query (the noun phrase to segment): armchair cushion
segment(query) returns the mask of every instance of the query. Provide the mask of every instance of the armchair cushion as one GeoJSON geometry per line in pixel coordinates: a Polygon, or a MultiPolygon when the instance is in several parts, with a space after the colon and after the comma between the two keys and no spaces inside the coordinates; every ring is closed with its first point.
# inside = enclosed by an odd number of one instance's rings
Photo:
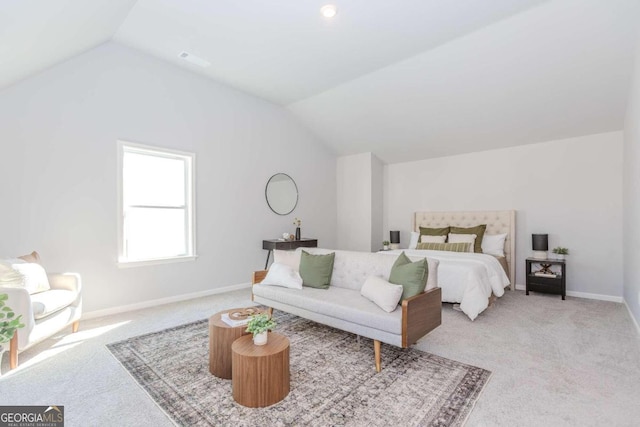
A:
{"type": "Polygon", "coordinates": [[[31,301],[34,318],[37,320],[44,318],[72,304],[78,296],[76,292],[68,290],[54,289],[31,295],[31,301]]]}
{"type": "Polygon", "coordinates": [[[40,264],[27,262],[21,259],[11,259],[6,261],[11,262],[11,268],[19,273],[23,276],[22,286],[26,288],[29,293],[33,294],[46,291],[50,289],[50,285],[45,270],[40,264]]]}

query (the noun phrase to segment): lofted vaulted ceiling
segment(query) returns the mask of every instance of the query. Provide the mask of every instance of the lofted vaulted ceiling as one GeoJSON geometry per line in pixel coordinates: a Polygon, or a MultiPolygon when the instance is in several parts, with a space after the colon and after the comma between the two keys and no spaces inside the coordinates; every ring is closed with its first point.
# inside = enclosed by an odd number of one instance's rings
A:
{"type": "Polygon", "coordinates": [[[640,0],[405,0],[398,2],[375,0],[331,0],[338,8],[338,15],[330,21],[320,16],[319,8],[330,1],[304,0],[137,0],[1,0],[0,5],[0,89],[110,39],[288,108],[339,155],[370,151],[389,162],[441,156],[622,129],[640,18],[640,0]],[[177,57],[184,50],[211,63],[205,69],[177,57]]]}

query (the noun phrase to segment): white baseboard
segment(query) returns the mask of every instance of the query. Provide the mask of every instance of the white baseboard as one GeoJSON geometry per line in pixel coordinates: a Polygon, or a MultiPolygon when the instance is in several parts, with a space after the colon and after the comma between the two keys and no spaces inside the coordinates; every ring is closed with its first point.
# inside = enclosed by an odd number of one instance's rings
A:
{"type": "MultiPolygon", "coordinates": [[[[598,300],[614,302],[619,303],[623,303],[624,301],[623,297],[610,296],[610,295],[597,294],[581,292],[573,291],[566,291],[566,295],[568,296],[581,298],[598,300]]],[[[516,290],[526,290],[526,285],[516,285],[516,290]]]]}
{"type": "Polygon", "coordinates": [[[251,283],[243,283],[234,285],[198,292],[151,300],[133,304],[88,312],[82,314],[82,319],[85,320],[132,311],[171,303],[184,301],[213,295],[242,289],[249,288],[251,287],[251,283]]]}
{"type": "Polygon", "coordinates": [[[640,325],[631,310],[626,301],[625,299],[623,302],[626,307],[633,322],[636,328],[638,333],[640,334],[640,325]]]}

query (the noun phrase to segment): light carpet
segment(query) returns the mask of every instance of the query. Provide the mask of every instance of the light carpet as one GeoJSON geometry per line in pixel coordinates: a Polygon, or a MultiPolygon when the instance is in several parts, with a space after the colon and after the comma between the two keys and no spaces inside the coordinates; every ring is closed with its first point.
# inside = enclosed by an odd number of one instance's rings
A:
{"type": "Polygon", "coordinates": [[[203,320],[124,340],[107,346],[131,375],[176,424],[194,426],[225,425],[269,425],[354,426],[358,425],[449,426],[462,426],[490,376],[490,371],[413,349],[404,349],[382,344],[383,371],[375,373],[372,341],[362,338],[359,343],[354,335],[278,311],[274,316],[278,322],[277,331],[290,339],[291,392],[283,401],[266,408],[246,408],[233,401],[231,381],[220,379],[210,374],[208,368],[208,322],[203,320]]]}

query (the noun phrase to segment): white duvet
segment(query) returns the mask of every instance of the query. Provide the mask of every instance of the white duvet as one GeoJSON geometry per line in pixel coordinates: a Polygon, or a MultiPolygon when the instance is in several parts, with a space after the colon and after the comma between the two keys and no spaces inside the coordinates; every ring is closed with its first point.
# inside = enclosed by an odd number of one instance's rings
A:
{"type": "Polygon", "coordinates": [[[462,253],[426,250],[392,250],[380,252],[391,255],[398,255],[404,251],[409,257],[428,257],[440,261],[438,269],[438,281],[442,291],[442,302],[459,303],[462,311],[472,320],[488,307],[489,298],[493,292],[498,298],[504,294],[504,288],[510,284],[509,279],[497,259],[490,255],[474,253],[462,253]]]}

